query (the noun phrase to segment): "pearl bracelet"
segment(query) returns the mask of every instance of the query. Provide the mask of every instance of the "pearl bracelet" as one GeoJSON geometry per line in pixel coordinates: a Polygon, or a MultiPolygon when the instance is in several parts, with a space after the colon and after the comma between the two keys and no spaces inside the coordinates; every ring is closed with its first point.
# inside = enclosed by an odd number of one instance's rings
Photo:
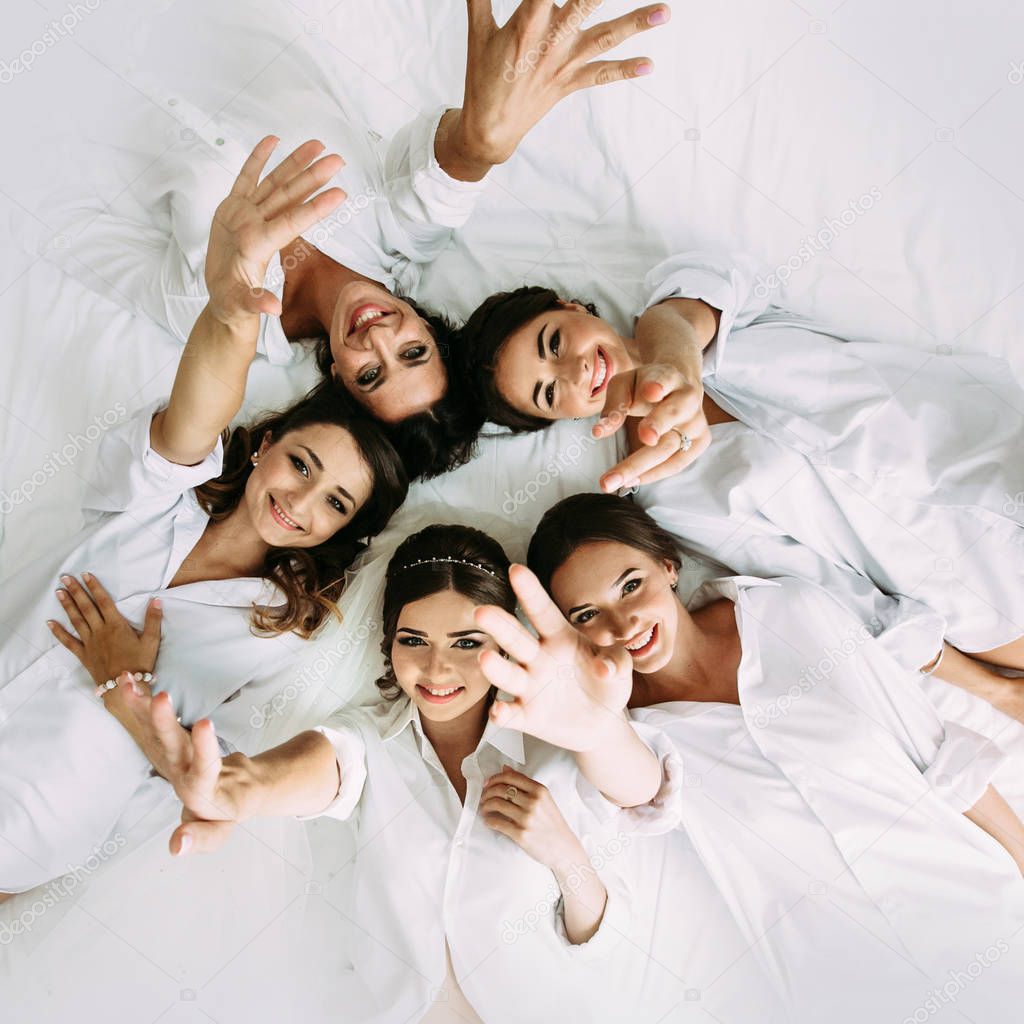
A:
{"type": "MultiPolygon", "coordinates": [[[[102,699],[108,691],[116,688],[117,684],[116,679],[109,679],[97,686],[95,692],[95,696],[102,699]]],[[[150,672],[135,672],[130,674],[133,680],[137,682],[144,682],[148,684],[155,680],[155,675],[150,672]]]]}

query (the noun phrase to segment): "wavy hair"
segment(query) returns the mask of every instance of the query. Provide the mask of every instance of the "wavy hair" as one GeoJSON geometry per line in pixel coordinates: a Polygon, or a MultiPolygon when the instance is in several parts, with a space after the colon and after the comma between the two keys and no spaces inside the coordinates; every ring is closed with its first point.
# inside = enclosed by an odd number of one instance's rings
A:
{"type": "Polygon", "coordinates": [[[268,432],[274,443],[292,431],[315,425],[335,425],[349,432],[374,480],[369,498],[348,522],[326,541],[311,548],[271,547],[262,568],[262,576],[278,586],[285,598],[284,606],[253,606],[252,627],[257,634],[270,636],[291,631],[308,640],[332,614],[340,618],[337,603],[344,589],[346,572],[367,545],[365,540],[380,532],[405,499],[409,483],[399,456],[374,422],[352,414],[336,397],[333,389],[321,383],[302,399],[283,411],[266,414],[254,423],[224,431],[223,473],[196,488],[197,500],[214,522],[227,518],[240,504],[252,469],[251,456],[268,432]]]}

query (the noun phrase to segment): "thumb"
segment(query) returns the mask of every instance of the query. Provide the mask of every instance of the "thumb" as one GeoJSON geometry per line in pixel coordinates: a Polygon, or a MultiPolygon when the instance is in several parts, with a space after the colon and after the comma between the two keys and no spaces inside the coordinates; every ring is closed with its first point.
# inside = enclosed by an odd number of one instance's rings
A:
{"type": "Polygon", "coordinates": [[[489,716],[492,722],[497,726],[502,727],[511,725],[511,721],[515,714],[515,707],[516,701],[509,702],[495,699],[490,709],[489,716]]]}
{"type": "Polygon", "coordinates": [[[149,602],[146,610],[142,634],[143,639],[159,646],[161,635],[162,613],[163,615],[162,602],[158,599],[154,599],[149,602]]]}
{"type": "Polygon", "coordinates": [[[283,309],[281,301],[270,291],[262,287],[251,287],[249,291],[248,300],[246,306],[249,312],[255,314],[264,314],[274,316],[281,316],[283,309]]]}
{"type": "Polygon", "coordinates": [[[608,384],[600,420],[594,427],[592,433],[596,438],[611,436],[624,424],[634,403],[634,392],[635,374],[631,371],[615,375],[608,384]]]}

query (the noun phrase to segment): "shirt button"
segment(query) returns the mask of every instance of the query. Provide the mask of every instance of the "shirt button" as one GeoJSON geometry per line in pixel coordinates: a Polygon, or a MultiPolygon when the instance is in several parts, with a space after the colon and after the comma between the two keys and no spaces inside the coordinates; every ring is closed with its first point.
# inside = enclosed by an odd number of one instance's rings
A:
{"type": "Polygon", "coordinates": [[[179,101],[175,98],[170,98],[167,103],[171,106],[176,106],[178,102],[179,101]]]}
{"type": "Polygon", "coordinates": [[[459,847],[463,846],[464,842],[464,838],[461,836],[457,836],[455,840],[455,846],[459,847]]]}

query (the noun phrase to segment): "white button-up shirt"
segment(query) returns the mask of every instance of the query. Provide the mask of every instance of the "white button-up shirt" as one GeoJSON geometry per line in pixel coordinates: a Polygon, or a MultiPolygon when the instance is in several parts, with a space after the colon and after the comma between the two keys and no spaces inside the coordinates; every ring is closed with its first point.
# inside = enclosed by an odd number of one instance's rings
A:
{"type": "Polygon", "coordinates": [[[510,729],[499,729],[489,722],[477,749],[461,763],[468,789],[462,805],[423,729],[416,707],[403,697],[370,710],[342,710],[320,728],[337,752],[342,781],[336,801],[322,813],[354,823],[356,851],[347,916],[354,926],[350,954],[356,973],[372,995],[373,1006],[357,1019],[418,1021],[437,997],[446,979],[446,942],[459,986],[474,1009],[485,1021],[598,1020],[615,996],[613,950],[629,927],[629,891],[615,863],[637,834],[666,832],[679,820],[678,756],[657,730],[634,726],[663,762],[663,788],[650,804],[626,810],[612,806],[579,775],[572,754],[510,729]],[[587,943],[573,946],[565,935],[559,888],[550,870],[528,856],[513,841],[488,827],[478,814],[483,783],[507,764],[547,787],[572,831],[581,839],[607,889],[608,901],[599,929],[587,943]]]}
{"type": "Polygon", "coordinates": [[[701,597],[733,599],[743,647],[738,682],[741,705],[677,702],[636,711],[635,716],[662,729],[679,747],[684,769],[683,830],[700,855],[761,964],[798,1019],[848,1022],[909,1017],[930,991],[991,946],[1000,965],[959,995],[957,1004],[972,1020],[1001,1021],[999,1007],[1010,1007],[1024,971],[1024,881],[1006,850],[961,814],[981,796],[1003,756],[988,738],[958,725],[943,723],[910,672],[900,667],[835,598],[816,585],[790,578],[767,581],[740,577],[712,582],[701,597]]]}
{"type": "Polygon", "coordinates": [[[48,618],[67,624],[67,618],[55,596],[61,574],[95,573],[128,619],[140,629],[149,599],[159,595],[165,608],[154,690],[168,689],[186,725],[208,714],[242,686],[272,677],[295,658],[304,643],[292,633],[264,639],[252,634],[251,605],[281,603],[277,588],[261,578],[205,581],[167,588],[205,530],[209,517],[196,500],[194,488],[221,472],[222,445],[194,467],[169,463],[149,446],[150,423],[158,404],[111,429],[102,440],[85,501],[83,528],[65,543],[41,556],[5,582],[0,598],[0,891],[21,891],[64,872],[106,837],[136,788],[149,775],[149,765],[132,740],[94,695],[95,683],[73,655],[58,644],[45,623],[48,618]]]}
{"type": "Polygon", "coordinates": [[[805,319],[769,305],[767,289],[750,260],[686,252],[662,262],[647,276],[648,306],[673,297],[699,298],[722,312],[718,334],[704,355],[703,378],[708,395],[740,421],[712,426],[712,447],[681,475],[641,488],[636,499],[658,522],[694,551],[757,577],[786,573],[811,579],[843,595],[877,634],[897,626],[884,642],[905,664],[920,666],[935,658],[940,634],[921,606],[941,615],[949,641],[965,651],[985,651],[1024,635],[1024,508],[1013,502],[1024,467],[1024,397],[1002,359],[978,355],[941,356],[894,344],[841,340],[805,319]],[[874,592],[873,586],[900,599],[895,605],[874,592]]]}

